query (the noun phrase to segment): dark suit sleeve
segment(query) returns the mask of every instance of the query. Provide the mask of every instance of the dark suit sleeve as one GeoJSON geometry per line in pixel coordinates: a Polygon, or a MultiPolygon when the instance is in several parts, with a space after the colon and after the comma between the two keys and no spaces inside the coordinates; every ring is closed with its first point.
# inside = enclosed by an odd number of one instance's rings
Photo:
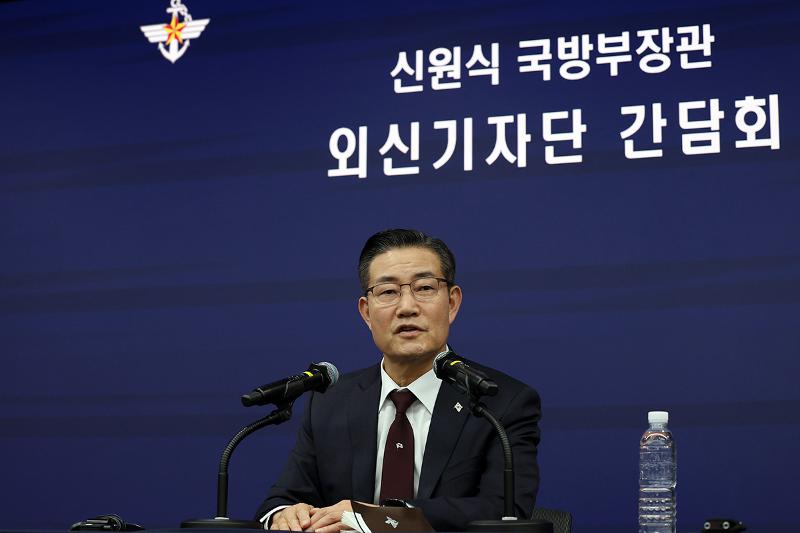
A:
{"type": "MultiPolygon", "coordinates": [[[[501,518],[504,508],[503,474],[504,464],[500,442],[488,421],[480,420],[491,431],[486,436],[486,460],[484,464],[475,463],[474,468],[482,468],[478,486],[470,489],[464,497],[445,496],[437,497],[435,492],[433,498],[411,500],[411,504],[421,509],[432,526],[438,531],[465,531],[468,521],[501,518]]],[[[494,412],[506,429],[512,447],[515,472],[515,509],[517,517],[528,518],[534,505],[539,483],[539,471],[537,461],[537,448],[540,438],[538,423],[541,414],[539,394],[528,387],[523,387],[509,402],[504,412],[494,412]]],[[[466,477],[474,476],[474,470],[461,473],[455,471],[451,477],[442,476],[441,484],[458,484],[459,475],[466,477]]],[[[448,493],[447,487],[443,486],[438,492],[448,493]]]]}
{"type": "Polygon", "coordinates": [[[322,499],[320,495],[315,446],[312,432],[311,415],[312,404],[316,395],[311,393],[301,426],[298,432],[296,443],[286,464],[277,482],[272,486],[267,497],[259,507],[256,513],[256,520],[260,519],[268,512],[276,507],[283,505],[291,505],[302,502],[315,506],[322,506],[322,499]]]}

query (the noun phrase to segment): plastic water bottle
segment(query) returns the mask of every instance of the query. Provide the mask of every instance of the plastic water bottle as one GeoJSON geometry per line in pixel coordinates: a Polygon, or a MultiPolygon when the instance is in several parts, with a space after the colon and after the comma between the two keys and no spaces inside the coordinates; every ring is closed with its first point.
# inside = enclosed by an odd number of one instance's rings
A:
{"type": "Polygon", "coordinates": [[[643,435],[640,442],[640,478],[639,501],[639,533],[676,533],[676,473],[677,467],[675,442],[671,433],[667,427],[668,411],[650,411],[648,415],[649,428],[643,435]]]}

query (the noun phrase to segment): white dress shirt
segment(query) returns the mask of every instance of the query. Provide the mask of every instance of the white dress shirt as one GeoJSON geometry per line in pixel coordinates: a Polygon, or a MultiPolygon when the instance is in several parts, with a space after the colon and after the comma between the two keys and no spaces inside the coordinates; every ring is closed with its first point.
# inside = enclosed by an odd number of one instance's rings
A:
{"type": "Polygon", "coordinates": [[[414,496],[417,492],[424,454],[429,428],[436,400],[442,381],[435,376],[433,368],[405,387],[399,387],[385,371],[382,362],[380,367],[382,386],[378,406],[377,439],[377,452],[375,478],[375,487],[373,503],[378,504],[381,486],[383,459],[385,447],[389,429],[396,415],[396,408],[389,395],[394,389],[409,389],[418,399],[407,409],[406,414],[414,434],[414,496]]]}

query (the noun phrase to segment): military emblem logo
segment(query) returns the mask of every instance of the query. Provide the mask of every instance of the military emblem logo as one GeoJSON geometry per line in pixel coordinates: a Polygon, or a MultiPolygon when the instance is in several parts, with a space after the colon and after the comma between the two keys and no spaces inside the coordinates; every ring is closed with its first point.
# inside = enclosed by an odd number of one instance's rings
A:
{"type": "Polygon", "coordinates": [[[173,16],[168,24],[156,24],[140,26],[141,30],[150,43],[158,43],[158,49],[165,58],[174,64],[187,50],[192,39],[198,38],[210,21],[210,19],[193,20],[186,6],[179,0],[170,0],[170,6],[165,11],[173,16]]]}

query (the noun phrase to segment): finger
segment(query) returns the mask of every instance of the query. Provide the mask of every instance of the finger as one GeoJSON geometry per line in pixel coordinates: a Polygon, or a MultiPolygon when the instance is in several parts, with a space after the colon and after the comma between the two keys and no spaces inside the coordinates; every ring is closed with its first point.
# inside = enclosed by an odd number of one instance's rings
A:
{"type": "Polygon", "coordinates": [[[326,512],[315,522],[310,526],[315,531],[326,526],[339,522],[339,520],[334,513],[326,512]]]}
{"type": "Polygon", "coordinates": [[[288,529],[291,531],[303,531],[298,520],[295,512],[292,512],[288,518],[288,529]]]}
{"type": "Polygon", "coordinates": [[[311,522],[311,520],[309,512],[309,508],[301,507],[298,511],[297,516],[299,524],[303,529],[309,526],[311,522]]]}
{"type": "Polygon", "coordinates": [[[322,508],[316,509],[311,517],[310,522],[310,526],[315,526],[321,519],[327,515],[330,508],[322,508]]]}
{"type": "Polygon", "coordinates": [[[315,530],[315,533],[337,533],[342,530],[345,526],[340,522],[337,522],[315,530]]]}

